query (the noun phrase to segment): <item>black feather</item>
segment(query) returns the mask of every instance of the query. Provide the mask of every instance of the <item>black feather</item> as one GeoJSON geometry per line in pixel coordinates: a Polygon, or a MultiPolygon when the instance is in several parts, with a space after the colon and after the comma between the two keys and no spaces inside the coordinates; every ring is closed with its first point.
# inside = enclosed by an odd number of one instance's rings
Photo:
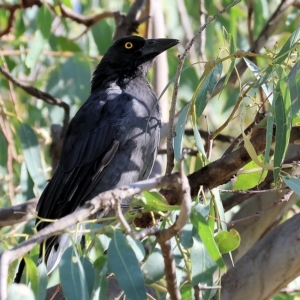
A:
{"type": "MultiPolygon", "coordinates": [[[[156,96],[145,78],[147,72],[151,64],[151,60],[160,53],[177,44],[178,40],[163,39],[146,40],[140,37],[123,37],[114,43],[109,49],[94,72],[91,83],[91,95],[83,105],[71,121],[66,132],[62,149],[61,159],[53,177],[41,195],[37,208],[39,218],[58,219],[71,213],[86,201],[102,192],[129,184],[148,177],[150,173],[157,151],[160,135],[160,114],[156,96]],[[132,46],[129,50],[125,46],[128,41],[132,46]]],[[[46,242],[46,260],[48,271],[51,271],[58,262],[63,252],[68,246],[68,240],[67,235],[51,237],[46,242]]],[[[47,226],[49,222],[40,222],[36,228],[40,230],[47,226]]]]}

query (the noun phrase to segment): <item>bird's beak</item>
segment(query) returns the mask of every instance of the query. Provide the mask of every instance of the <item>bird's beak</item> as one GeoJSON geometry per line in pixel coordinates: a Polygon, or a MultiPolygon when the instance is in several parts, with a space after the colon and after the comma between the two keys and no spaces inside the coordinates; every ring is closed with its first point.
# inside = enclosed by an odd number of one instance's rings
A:
{"type": "Polygon", "coordinates": [[[158,39],[151,39],[145,40],[145,44],[144,46],[141,50],[142,54],[142,57],[148,56],[152,56],[154,57],[158,55],[168,49],[178,44],[179,42],[179,40],[173,39],[167,39],[162,38],[158,39]]]}

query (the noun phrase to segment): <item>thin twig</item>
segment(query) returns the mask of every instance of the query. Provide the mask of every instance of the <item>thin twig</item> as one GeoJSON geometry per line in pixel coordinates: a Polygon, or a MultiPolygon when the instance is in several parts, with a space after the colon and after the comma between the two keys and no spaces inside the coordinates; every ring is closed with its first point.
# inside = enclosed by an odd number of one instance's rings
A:
{"type": "Polygon", "coordinates": [[[30,95],[31,95],[46,102],[47,103],[52,105],[56,105],[63,108],[65,112],[64,118],[63,121],[63,127],[62,134],[64,134],[69,122],[70,114],[69,116],[70,110],[69,105],[66,103],[56,98],[51,95],[36,88],[32,86],[28,85],[13,77],[10,73],[0,66],[0,73],[1,73],[10,81],[22,89],[30,95]]]}
{"type": "Polygon", "coordinates": [[[125,199],[146,190],[157,188],[168,187],[174,189],[178,189],[180,184],[179,178],[177,174],[148,180],[135,183],[127,187],[120,188],[110,191],[104,192],[95,197],[91,200],[86,202],[83,206],[74,212],[50,224],[40,231],[32,236],[27,240],[18,245],[13,248],[3,252],[0,255],[0,300],[5,300],[7,297],[7,281],[9,264],[15,260],[23,256],[37,245],[50,237],[55,235],[76,224],[85,220],[90,216],[102,209],[111,208],[114,206],[116,199],[125,199]]]}
{"type": "Polygon", "coordinates": [[[252,215],[236,220],[234,220],[228,223],[227,224],[228,227],[232,227],[239,223],[247,221],[252,220],[258,219],[262,214],[275,207],[288,201],[294,192],[293,190],[290,190],[280,199],[276,201],[267,207],[262,210],[259,211],[252,215]]]}

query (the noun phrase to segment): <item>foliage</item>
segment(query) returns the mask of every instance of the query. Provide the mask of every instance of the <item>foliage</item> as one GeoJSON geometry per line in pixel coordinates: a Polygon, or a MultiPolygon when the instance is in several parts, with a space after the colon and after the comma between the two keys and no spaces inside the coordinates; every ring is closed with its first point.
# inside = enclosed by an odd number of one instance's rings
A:
{"type": "MultiPolygon", "coordinates": [[[[255,0],[253,26],[250,33],[247,26],[247,4],[244,0],[210,25],[205,32],[205,65],[197,56],[189,55],[181,75],[177,105],[178,116],[175,131],[174,148],[176,161],[181,157],[183,148],[197,149],[197,155],[186,157],[185,166],[186,173],[191,173],[221,157],[228,145],[217,140],[221,134],[233,137],[239,136],[255,119],[259,111],[267,115],[256,128],[266,129],[266,150],[264,154],[258,155],[251,142],[250,137],[244,134],[244,146],[253,160],[237,173],[237,179],[224,185],[226,189],[247,190],[254,188],[264,181],[268,170],[274,173],[273,187],[282,188],[283,182],[300,196],[300,180],[288,174],[283,165],[293,127],[299,126],[300,92],[299,52],[300,30],[296,8],[290,9],[285,15],[278,30],[259,53],[246,52],[252,44],[251,40],[256,39],[274,10],[274,3],[263,0],[255,0]],[[239,59],[246,62],[248,70],[238,81],[238,87],[231,87],[229,76],[239,71],[234,67],[239,59]],[[206,140],[202,139],[198,129],[209,127],[211,141],[215,140],[211,151],[206,140]],[[193,136],[185,136],[185,128],[192,128],[193,136]],[[275,126],[275,146],[272,145],[275,126]]],[[[89,28],[70,19],[61,17],[56,1],[53,9],[46,4],[17,11],[11,32],[1,38],[1,65],[15,77],[62,100],[70,106],[71,117],[88,97],[90,75],[112,41],[112,36],[116,26],[113,19],[104,19],[89,28]]],[[[57,272],[47,278],[44,264],[36,266],[37,248],[26,256],[26,273],[23,279],[30,287],[26,299],[43,299],[46,288],[60,282],[66,299],[106,299],[108,284],[107,274],[113,273],[129,299],[147,299],[146,285],[152,287],[158,299],[166,299],[166,283],[162,253],[156,241],[152,237],[139,241],[124,235],[122,229],[113,227],[114,223],[104,227],[91,221],[87,226],[87,247],[73,246],[64,253],[57,272]]],[[[0,118],[0,208],[7,207],[25,202],[40,194],[51,176],[51,159],[49,155],[51,140],[51,124],[63,124],[65,110],[29,95],[21,89],[10,84],[5,77],[0,76],[1,97],[0,118]]],[[[193,299],[194,291],[193,287],[197,285],[213,287],[202,291],[204,299],[211,299],[221,283],[222,272],[226,272],[228,265],[222,254],[232,252],[239,246],[241,237],[235,229],[228,230],[226,225],[231,215],[225,215],[222,200],[226,198],[219,191],[223,186],[206,193],[199,188],[199,197],[194,202],[190,220],[179,236],[170,240],[176,265],[176,275],[182,299],[193,299]]],[[[163,1],[167,35],[183,42],[180,47],[168,50],[169,81],[174,80],[177,64],[176,55],[182,52],[187,43],[187,33],[175,2],[163,1]]],[[[160,229],[168,228],[175,222],[179,207],[169,205],[159,192],[146,192],[132,202],[132,206],[140,205],[147,211],[159,213],[163,221],[158,225],[160,229]]],[[[131,1],[90,1],[74,2],[63,0],[63,4],[85,16],[105,11],[119,10],[127,12],[131,1]]],[[[3,227],[0,232],[0,252],[11,248],[35,233],[31,221],[22,227],[3,227]]],[[[194,33],[199,29],[199,16],[194,1],[185,1],[189,26],[194,33]]],[[[221,5],[220,1],[208,1],[204,2],[208,16],[217,13],[221,5]]],[[[0,8],[0,24],[6,24],[8,17],[7,11],[0,8]]],[[[17,265],[15,261],[9,271],[9,284],[12,284],[17,265]]],[[[11,285],[9,299],[14,299],[18,292],[15,285],[11,285]]],[[[143,24],[138,28],[141,35],[146,35],[147,25],[143,24]]],[[[201,52],[200,41],[195,42],[196,53],[201,52]]],[[[293,299],[283,295],[277,295],[275,299],[293,299]]],[[[166,93],[171,97],[172,87],[171,83],[166,93]]],[[[151,71],[148,78],[152,79],[154,75],[151,71]]],[[[223,6],[230,1],[222,1],[223,6]]]]}

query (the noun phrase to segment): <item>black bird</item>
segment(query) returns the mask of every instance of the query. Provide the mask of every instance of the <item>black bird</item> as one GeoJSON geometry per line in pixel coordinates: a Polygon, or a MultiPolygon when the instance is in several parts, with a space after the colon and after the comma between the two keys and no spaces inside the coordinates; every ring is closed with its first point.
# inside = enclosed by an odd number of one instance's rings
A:
{"type": "MultiPolygon", "coordinates": [[[[128,36],[115,41],[103,57],[93,74],[91,82],[91,94],[71,121],[66,132],[59,164],[51,180],[40,197],[37,208],[39,218],[58,219],[74,212],[77,207],[102,192],[133,183],[149,177],[156,155],[160,137],[160,112],[157,97],[145,77],[153,59],[159,54],[177,44],[179,40],[169,39],[146,39],[136,36],[128,36]]],[[[48,272],[52,271],[58,263],[64,251],[70,244],[65,235],[49,238],[46,242],[46,249],[45,256],[48,272]]],[[[23,267],[21,263],[15,282],[20,282],[23,267]]],[[[40,230],[47,226],[47,222],[38,223],[37,229],[40,230]]],[[[40,258],[43,254],[41,245],[40,258]]]]}

